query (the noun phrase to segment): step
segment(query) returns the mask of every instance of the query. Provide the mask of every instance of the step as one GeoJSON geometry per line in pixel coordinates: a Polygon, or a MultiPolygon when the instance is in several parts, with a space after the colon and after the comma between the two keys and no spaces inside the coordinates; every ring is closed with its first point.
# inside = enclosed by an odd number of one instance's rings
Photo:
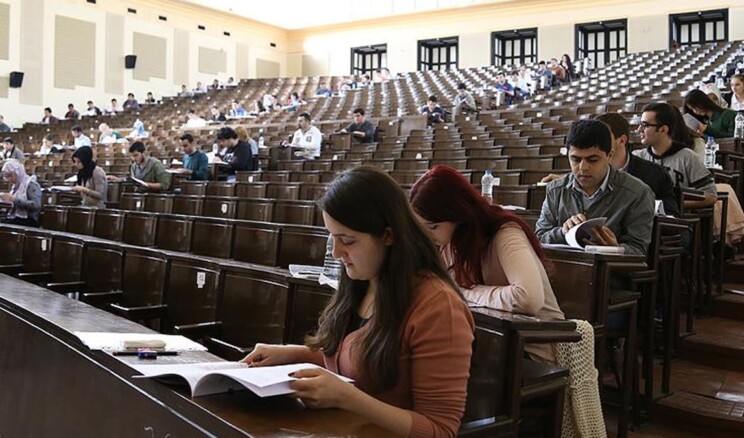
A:
{"type": "Polygon", "coordinates": [[[744,320],[715,317],[696,319],[694,328],[695,334],[684,338],[681,342],[682,355],[689,360],[702,364],[726,370],[744,370],[744,320]]]}
{"type": "Polygon", "coordinates": [[[733,283],[744,284],[744,259],[739,259],[740,255],[737,255],[737,260],[727,263],[725,270],[725,280],[729,283],[733,283]]]}
{"type": "Polygon", "coordinates": [[[711,428],[704,436],[718,437],[731,436],[741,436],[744,431],[744,373],[723,370],[687,361],[675,361],[672,366],[671,385],[672,395],[659,399],[655,406],[655,415],[662,419],[672,419],[683,420],[685,425],[690,424],[711,428]]]}
{"type": "Polygon", "coordinates": [[[724,283],[724,293],[713,298],[712,316],[733,319],[744,320],[744,284],[724,283]],[[734,293],[731,291],[736,291],[739,293],[734,293]]]}

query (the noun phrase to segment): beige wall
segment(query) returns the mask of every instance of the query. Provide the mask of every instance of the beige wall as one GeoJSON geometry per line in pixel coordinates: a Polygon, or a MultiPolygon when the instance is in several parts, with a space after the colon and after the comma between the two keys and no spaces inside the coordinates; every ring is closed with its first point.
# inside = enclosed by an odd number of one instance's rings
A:
{"type": "MultiPolygon", "coordinates": [[[[327,58],[327,69],[330,74],[349,74],[350,48],[362,45],[388,43],[388,66],[393,72],[417,70],[417,41],[421,39],[451,36],[460,36],[460,67],[471,67],[489,65],[491,47],[490,34],[494,31],[538,27],[538,58],[547,59],[566,53],[573,55],[575,42],[574,26],[579,23],[624,18],[628,19],[628,48],[630,52],[657,50],[668,47],[668,14],[720,8],[730,8],[730,39],[744,39],[744,6],[731,6],[731,2],[716,0],[657,0],[653,2],[644,0],[575,0],[563,1],[541,0],[506,0],[500,2],[459,9],[440,11],[295,31],[290,34],[288,56],[299,55],[317,60],[311,66],[313,72],[323,69],[318,63],[327,58]]],[[[291,63],[289,74],[295,76],[306,74],[302,69],[304,63],[291,63]]]]}
{"type": "MultiPolygon", "coordinates": [[[[153,91],[156,97],[175,94],[183,82],[192,86],[198,81],[210,83],[216,78],[224,81],[230,76],[237,78],[256,76],[256,61],[260,58],[278,65],[279,75],[286,75],[287,31],[250,20],[240,18],[170,0],[105,0],[94,5],[82,0],[0,0],[0,12],[4,4],[9,8],[8,59],[1,59],[4,30],[0,29],[0,77],[0,106],[0,112],[12,126],[18,127],[25,121],[41,121],[43,106],[51,106],[56,116],[62,116],[70,102],[82,111],[88,98],[104,108],[113,97],[122,102],[127,92],[132,92],[142,101],[147,91],[153,91]],[[75,50],[54,50],[58,43],[55,33],[57,15],[85,22],[94,34],[93,48],[75,57],[75,50]],[[162,65],[152,65],[154,53],[137,53],[134,34],[146,35],[164,43],[164,71],[162,65]],[[85,81],[71,80],[69,73],[55,81],[55,65],[71,66],[78,62],[85,66],[91,59],[93,63],[92,80],[86,75],[85,81]],[[212,54],[218,52],[216,69],[207,69],[206,74],[199,71],[200,47],[212,54]],[[10,71],[23,71],[26,75],[21,89],[7,89],[7,76],[10,71]],[[147,72],[124,69],[124,55],[138,54],[137,66],[147,72]],[[127,8],[137,9],[137,15],[127,13],[127,8]],[[159,14],[169,19],[164,22],[158,19],[159,14]],[[242,67],[237,68],[239,51],[242,67]],[[199,30],[196,25],[204,25],[206,30],[199,30]],[[230,32],[231,36],[222,35],[224,31],[230,32]],[[269,47],[272,42],[277,44],[276,48],[269,47]]],[[[161,43],[155,53],[163,54],[161,43]]],[[[66,35],[66,39],[74,39],[75,35],[66,35]]]]}

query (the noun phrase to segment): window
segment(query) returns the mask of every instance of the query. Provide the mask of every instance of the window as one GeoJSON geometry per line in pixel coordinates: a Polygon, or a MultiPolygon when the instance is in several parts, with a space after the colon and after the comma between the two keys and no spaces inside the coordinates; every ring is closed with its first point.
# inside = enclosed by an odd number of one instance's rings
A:
{"type": "Polygon", "coordinates": [[[371,78],[373,71],[387,67],[387,44],[379,44],[353,48],[351,50],[351,75],[357,75],[369,74],[371,78]]]}
{"type": "Polygon", "coordinates": [[[500,31],[492,33],[492,65],[518,65],[537,62],[537,28],[532,28],[509,31],[500,31]]]}
{"type": "Polygon", "coordinates": [[[678,14],[674,14],[670,15],[670,47],[675,40],[681,46],[695,44],[699,44],[728,41],[728,9],[716,10],[678,14]]]}
{"type": "Polygon", "coordinates": [[[446,70],[458,68],[458,53],[459,37],[448,37],[426,40],[420,40],[418,43],[418,68],[420,71],[431,70],[446,70]]]}
{"type": "Polygon", "coordinates": [[[574,63],[587,57],[592,60],[594,68],[599,68],[620,58],[627,54],[627,20],[623,19],[621,20],[603,21],[592,23],[576,24],[576,51],[574,63]]]}

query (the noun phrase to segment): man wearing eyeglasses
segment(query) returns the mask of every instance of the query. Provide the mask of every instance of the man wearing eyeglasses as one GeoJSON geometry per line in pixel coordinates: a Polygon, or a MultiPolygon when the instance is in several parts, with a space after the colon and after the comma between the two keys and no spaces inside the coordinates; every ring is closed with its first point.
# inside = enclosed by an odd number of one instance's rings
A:
{"type": "Polygon", "coordinates": [[[704,199],[699,201],[689,200],[684,200],[684,207],[689,209],[704,208],[714,205],[717,199],[717,194],[713,176],[708,170],[699,156],[684,143],[672,141],[672,133],[677,129],[686,129],[686,126],[677,126],[677,119],[674,108],[665,103],[653,103],[644,107],[638,129],[644,149],[634,150],[633,154],[646,160],[659,164],[668,170],[676,187],[694,189],[704,192],[704,199]]]}

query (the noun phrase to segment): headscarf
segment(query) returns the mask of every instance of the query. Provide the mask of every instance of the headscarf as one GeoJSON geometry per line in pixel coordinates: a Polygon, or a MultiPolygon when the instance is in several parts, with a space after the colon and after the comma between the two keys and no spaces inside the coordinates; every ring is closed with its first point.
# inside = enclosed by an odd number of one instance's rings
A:
{"type": "Polygon", "coordinates": [[[82,146],[75,151],[72,158],[77,158],[82,163],[83,167],[77,174],[77,184],[82,186],[86,184],[92,177],[96,164],[93,160],[93,152],[91,147],[87,146],[82,146]]]}
{"type": "MultiPolygon", "coordinates": [[[[18,200],[24,201],[28,200],[27,193],[27,189],[31,179],[27,174],[23,165],[18,160],[12,159],[6,159],[1,171],[4,174],[14,174],[16,178],[15,182],[12,187],[10,193],[18,200]]],[[[26,211],[22,209],[17,209],[15,203],[14,203],[8,215],[9,218],[28,218],[28,215],[26,211]]]]}

